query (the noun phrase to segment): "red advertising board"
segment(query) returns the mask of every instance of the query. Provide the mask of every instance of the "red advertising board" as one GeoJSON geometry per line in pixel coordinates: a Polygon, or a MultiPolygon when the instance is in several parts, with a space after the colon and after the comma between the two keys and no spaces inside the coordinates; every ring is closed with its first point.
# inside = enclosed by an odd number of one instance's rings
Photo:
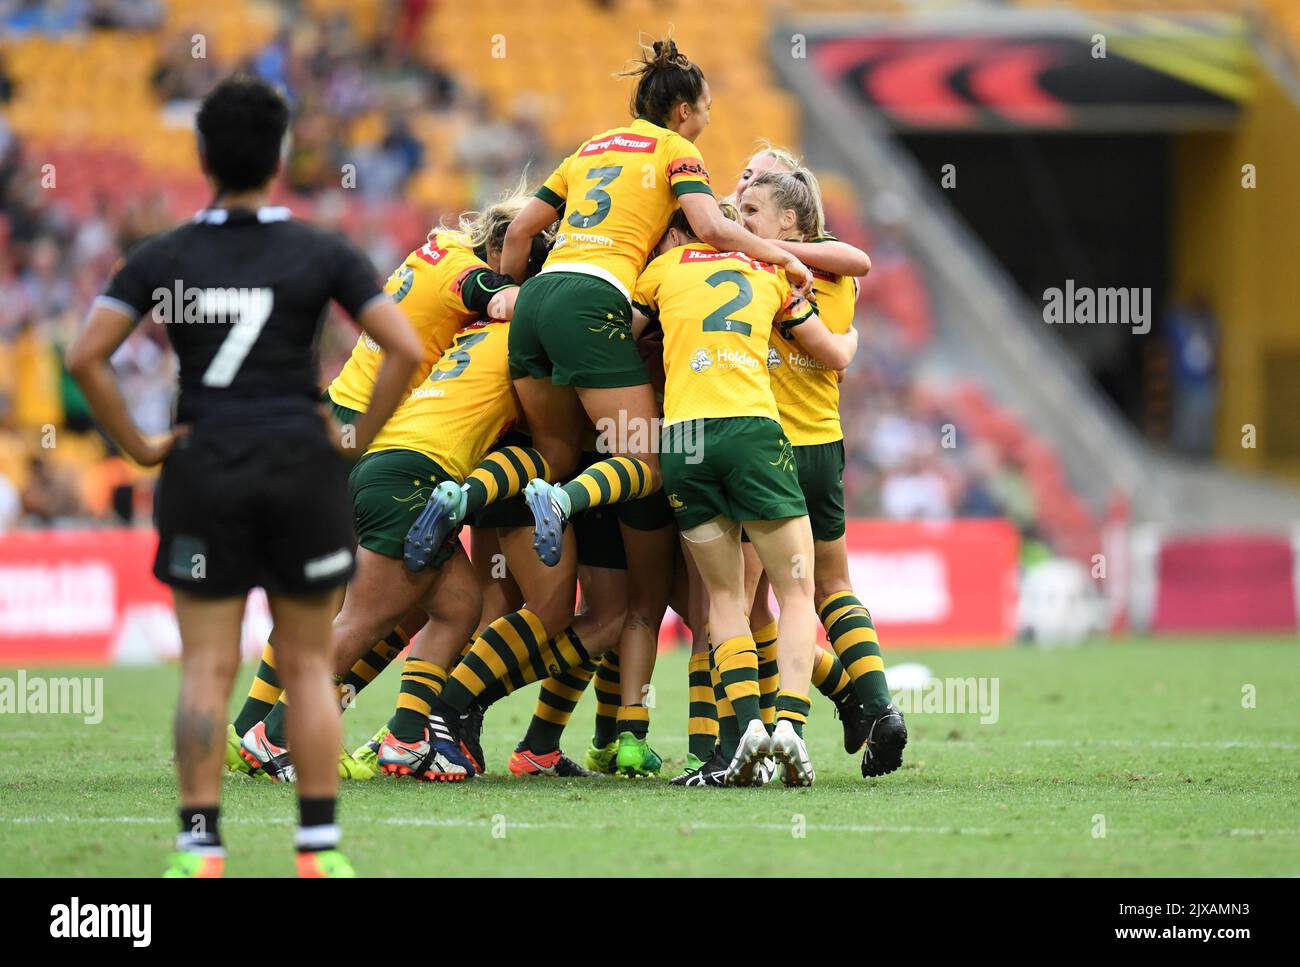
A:
{"type": "MultiPolygon", "coordinates": [[[[147,663],[177,657],[180,643],[169,590],[152,576],[152,565],[157,539],[153,530],[119,530],[91,531],[22,531],[0,535],[0,666],[64,664],[147,663]]],[[[248,601],[241,645],[246,656],[259,653],[270,623],[263,593],[255,592],[248,601]]]]}
{"type": "MultiPolygon", "coordinates": [[[[0,535],[0,666],[158,661],[176,657],[180,645],[168,589],[151,575],[156,536],[149,530],[105,530],[101,531],[28,531],[0,535]]],[[[1010,642],[1015,631],[1017,539],[1014,529],[1004,521],[959,521],[937,524],[850,521],[847,533],[853,584],[873,614],[882,639],[889,647],[910,645],[951,646],[1010,642]]],[[[263,594],[255,591],[249,601],[241,649],[248,658],[258,655],[270,625],[263,594]]]]}
{"type": "MultiPolygon", "coordinates": [[[[963,520],[935,523],[849,520],[846,532],[852,586],[870,611],[885,649],[913,647],[960,647],[1009,644],[1015,638],[1017,617],[1019,537],[1013,526],[1004,520],[963,520]]],[[[673,647],[690,634],[671,611],[660,636],[661,648],[673,647]]]]}
{"type": "Polygon", "coordinates": [[[963,646],[1011,643],[1016,632],[1019,539],[1014,527],[1005,520],[962,520],[940,523],[898,522],[853,520],[847,526],[851,579],[855,591],[871,612],[882,643],[889,648],[904,646],[963,646]]]}
{"type": "Polygon", "coordinates": [[[1151,630],[1159,632],[1244,632],[1291,631],[1297,628],[1296,585],[1294,567],[1295,551],[1288,537],[1267,535],[1205,535],[1192,537],[1166,537],[1161,544],[1157,566],[1157,595],[1151,630]]]}

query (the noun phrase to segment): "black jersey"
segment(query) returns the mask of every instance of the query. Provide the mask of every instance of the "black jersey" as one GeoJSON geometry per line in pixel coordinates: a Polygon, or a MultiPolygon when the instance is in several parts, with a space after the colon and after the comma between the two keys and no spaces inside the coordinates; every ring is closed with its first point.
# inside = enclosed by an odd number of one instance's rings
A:
{"type": "Polygon", "coordinates": [[[100,300],[138,318],[151,314],[156,323],[163,324],[180,363],[179,422],[229,421],[263,423],[314,412],[319,396],[315,342],[331,299],[356,319],[374,299],[385,298],[370,260],[342,236],[292,219],[286,208],[266,207],[259,209],[210,209],[199,213],[192,221],[140,244],[117,273],[100,300]]]}

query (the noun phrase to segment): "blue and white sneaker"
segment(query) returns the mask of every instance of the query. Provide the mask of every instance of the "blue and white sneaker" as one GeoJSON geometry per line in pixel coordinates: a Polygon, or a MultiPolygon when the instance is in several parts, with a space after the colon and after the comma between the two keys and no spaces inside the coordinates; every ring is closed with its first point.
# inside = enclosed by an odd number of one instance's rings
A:
{"type": "Polygon", "coordinates": [[[433,558],[446,543],[453,530],[462,523],[465,515],[466,496],[461,486],[452,481],[445,481],[436,487],[415,522],[409,529],[404,541],[404,561],[408,570],[418,573],[428,567],[433,558]]]}
{"type": "Polygon", "coordinates": [[[554,485],[535,477],[525,486],[524,495],[535,522],[533,545],[540,560],[546,565],[552,567],[558,564],[562,556],[564,528],[571,511],[571,504],[568,496],[559,485],[554,485]]]}

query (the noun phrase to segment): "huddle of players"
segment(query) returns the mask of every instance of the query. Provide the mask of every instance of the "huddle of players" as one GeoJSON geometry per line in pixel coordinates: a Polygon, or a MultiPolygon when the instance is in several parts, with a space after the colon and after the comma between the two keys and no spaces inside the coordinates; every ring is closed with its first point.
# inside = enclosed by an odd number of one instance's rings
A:
{"type": "MultiPolygon", "coordinates": [[[[843,723],[846,752],[863,751],[863,776],[896,770],[907,738],[902,716],[890,703],[872,619],[848,584],[837,380],[857,349],[852,313],[867,256],[826,234],[816,179],[785,151],[767,146],[750,160],[731,203],[716,202],[694,141],[708,121],[708,89],[701,70],[663,40],[639,64],[634,123],[598,134],[565,159],[532,199],[516,193],[451,230],[441,227],[394,272],[385,287],[420,337],[426,354],[406,397],[350,472],[358,564],[333,627],[334,674],[344,709],[425,627],[404,662],[397,708],[371,741],[339,759],[339,776],[368,779],[378,771],[446,782],[469,778],[486,767],[479,737],[485,709],[520,686],[541,682],[536,713],[508,765],[514,775],[657,775],[663,763],[648,743],[648,694],[659,625],[670,602],[691,628],[689,759],[676,785],[763,785],[778,767],[788,785],[809,785],[815,774],[802,736],[812,684],[831,699],[843,723]],[[598,725],[582,767],[559,751],[561,734],[579,698],[595,678],[598,725]],[[462,524],[471,525],[470,556],[456,536],[462,524]],[[595,427],[631,431],[594,442],[595,427]],[[767,610],[769,584],[780,605],[779,622],[767,610]],[[659,440],[635,431],[663,421],[659,440]],[[820,622],[833,650],[815,644],[820,622]]],[[[294,780],[273,632],[246,703],[228,732],[227,764],[232,769],[294,780]]],[[[325,399],[344,430],[365,412],[382,353],[364,334],[325,399]]]]}

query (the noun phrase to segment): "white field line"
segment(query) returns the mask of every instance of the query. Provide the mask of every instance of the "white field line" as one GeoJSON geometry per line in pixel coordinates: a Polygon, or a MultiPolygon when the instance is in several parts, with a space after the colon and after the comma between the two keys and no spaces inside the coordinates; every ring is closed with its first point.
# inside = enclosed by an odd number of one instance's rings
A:
{"type": "MultiPolygon", "coordinates": [[[[908,834],[985,836],[994,835],[999,831],[975,827],[864,824],[806,824],[803,828],[808,832],[846,833],[877,835],[904,835],[908,834]]],[[[16,816],[0,818],[0,824],[21,825],[58,825],[81,826],[102,824],[117,825],[170,826],[176,821],[170,817],[132,816],[101,817],[71,816],[16,816]]],[[[414,828],[492,828],[498,824],[492,820],[451,817],[387,817],[368,821],[365,825],[414,828]]],[[[791,823],[688,822],[684,823],[639,823],[636,828],[675,831],[751,830],[790,833],[791,823]]],[[[610,829],[619,827],[597,821],[592,823],[538,822],[505,820],[505,830],[577,830],[610,829]]],[[[1223,832],[1234,837],[1282,836],[1300,838],[1300,828],[1234,828],[1223,832]]],[[[284,818],[223,817],[223,824],[290,828],[295,823],[284,818]]],[[[1111,830],[1127,836],[1147,835],[1138,830],[1111,830]]]]}
{"type": "MultiPolygon", "coordinates": [[[[1144,740],[1076,740],[1042,738],[1021,741],[1013,744],[1027,748],[1135,748],[1158,749],[1250,749],[1292,751],[1300,750],[1300,745],[1293,743],[1243,740],[1202,741],[1144,740]]],[[[977,740],[967,739],[928,739],[921,742],[931,742],[936,745],[953,744],[975,744],[977,740]]]]}
{"type": "MultiPolygon", "coordinates": [[[[802,827],[809,832],[817,831],[874,834],[993,835],[993,830],[969,827],[938,827],[903,825],[810,824],[802,827]]],[[[25,825],[173,825],[175,818],[139,816],[95,817],[49,816],[0,817],[0,824],[25,825]]],[[[497,824],[490,819],[390,817],[367,821],[366,825],[401,827],[490,828],[497,824]]],[[[683,823],[638,823],[636,828],[661,828],[665,830],[757,830],[790,832],[792,823],[749,823],[687,822],[683,823]]],[[[557,829],[590,831],[594,828],[616,828],[598,821],[591,823],[537,822],[505,820],[505,829],[536,830],[557,829]]],[[[222,824],[288,827],[295,825],[291,820],[274,818],[222,817],[222,824]]]]}

